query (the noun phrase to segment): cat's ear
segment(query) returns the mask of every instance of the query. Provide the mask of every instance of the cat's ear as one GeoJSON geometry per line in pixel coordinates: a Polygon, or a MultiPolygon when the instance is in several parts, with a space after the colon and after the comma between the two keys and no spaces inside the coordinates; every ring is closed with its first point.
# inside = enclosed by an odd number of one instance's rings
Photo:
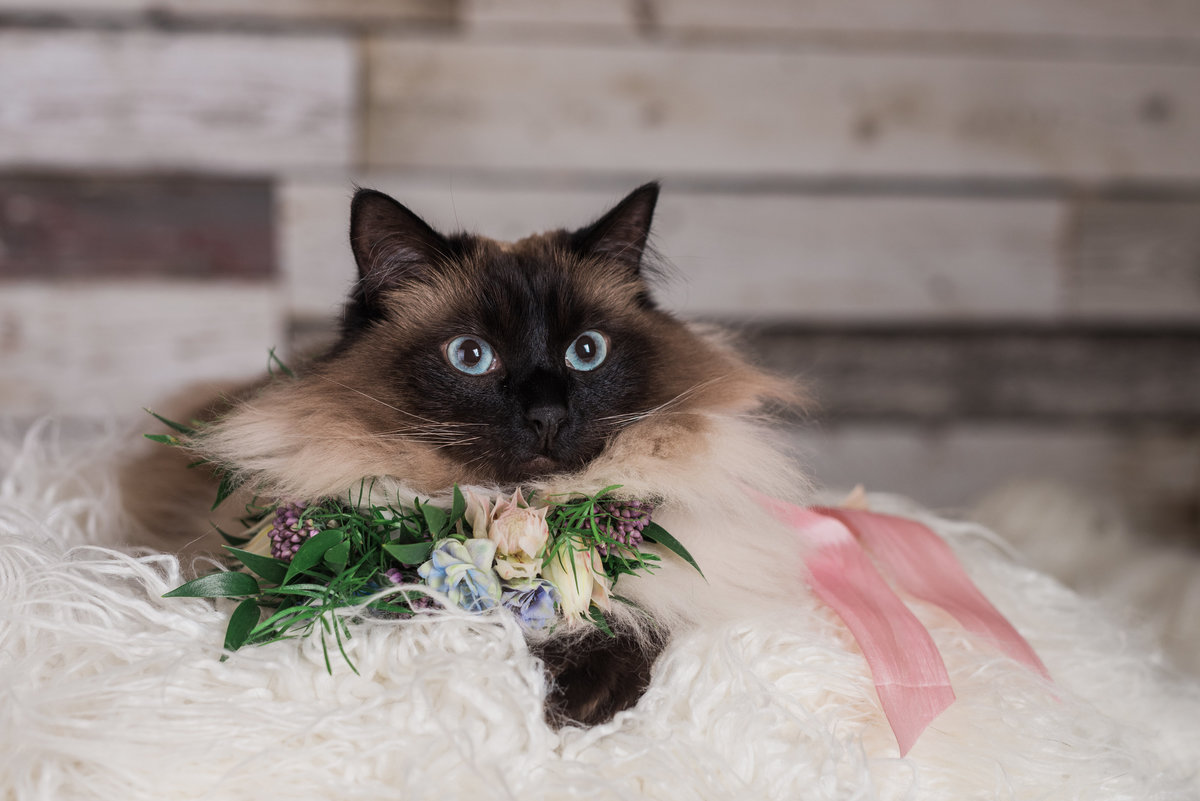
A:
{"type": "Polygon", "coordinates": [[[594,223],[573,233],[571,237],[571,244],[577,251],[624,264],[635,273],[639,273],[646,248],[660,186],[657,182],[650,182],[636,189],[594,223]]]}
{"type": "Polygon", "coordinates": [[[450,249],[445,238],[409,209],[384,193],[368,189],[357,189],[351,205],[350,241],[362,284],[375,288],[392,286],[428,271],[444,258],[450,249]]]}

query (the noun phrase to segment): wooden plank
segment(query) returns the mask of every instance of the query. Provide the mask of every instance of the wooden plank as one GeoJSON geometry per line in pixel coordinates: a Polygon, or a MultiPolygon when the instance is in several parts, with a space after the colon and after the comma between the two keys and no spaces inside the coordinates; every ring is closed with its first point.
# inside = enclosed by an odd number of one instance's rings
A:
{"type": "Polygon", "coordinates": [[[265,372],[269,348],[284,341],[284,320],[278,290],[269,285],[159,284],[45,284],[9,283],[0,286],[0,407],[6,415],[23,416],[55,415],[130,419],[142,409],[196,381],[252,378],[265,372]]]}
{"type": "Polygon", "coordinates": [[[1174,429],[1048,425],[1024,422],[978,423],[947,421],[935,429],[901,424],[811,424],[788,432],[803,463],[810,465],[814,478],[825,486],[846,490],[861,482],[869,490],[904,494],[932,508],[959,514],[982,496],[1009,482],[1051,482],[1105,499],[1112,505],[1126,508],[1141,532],[1160,537],[1179,536],[1195,544],[1197,504],[1200,500],[1200,428],[1174,429]]]}
{"type": "Polygon", "coordinates": [[[611,0],[605,3],[592,0],[464,0],[459,5],[460,20],[468,27],[489,28],[501,27],[519,31],[527,31],[550,27],[557,28],[571,27],[633,31],[640,22],[639,7],[649,8],[650,4],[636,0],[611,0]]]}
{"type": "Polygon", "coordinates": [[[0,11],[34,15],[38,14],[83,15],[93,19],[97,15],[152,15],[157,19],[168,17],[183,21],[211,21],[215,19],[278,21],[312,21],[350,23],[375,22],[449,22],[453,19],[456,3],[452,0],[257,0],[253,4],[242,0],[0,0],[0,11]]]}
{"type": "MultiPolygon", "coordinates": [[[[668,184],[656,215],[655,245],[677,269],[659,293],[668,307],[696,316],[819,321],[880,320],[1051,319],[1058,311],[1060,205],[1051,201],[753,195],[674,191],[668,184]]],[[[500,239],[515,239],[540,230],[584,225],[620,198],[620,191],[509,189],[456,182],[452,185],[385,176],[358,176],[359,183],[392,193],[443,230],[471,229],[500,239]]],[[[289,181],[280,188],[281,257],[292,309],[303,315],[332,315],[355,274],[346,238],[350,183],[289,181]]]]}
{"type": "Polygon", "coordinates": [[[264,279],[275,272],[273,200],[270,184],[262,180],[176,176],[170,177],[95,175],[0,175],[0,277],[34,279],[163,277],[191,279],[214,278],[264,279]]]}
{"type": "Polygon", "coordinates": [[[433,42],[381,37],[369,42],[367,157],[372,166],[542,170],[741,176],[895,176],[1182,180],[1200,178],[1200,66],[866,53],[792,52],[640,45],[627,47],[516,45],[462,41],[433,42]]]}
{"type": "Polygon", "coordinates": [[[835,421],[900,421],[938,424],[950,420],[1023,420],[1138,425],[1161,424],[1200,425],[1200,328],[1170,331],[1071,328],[970,328],[823,330],[766,329],[748,340],[767,365],[778,371],[804,377],[810,383],[821,407],[820,418],[835,421]]]}
{"type": "Polygon", "coordinates": [[[667,29],[727,33],[731,31],[810,32],[930,34],[1047,37],[1180,38],[1200,39],[1200,5],[1190,0],[1143,0],[1133,3],[1122,0],[1008,0],[996,3],[985,0],[858,0],[852,4],[835,0],[744,0],[735,4],[716,0],[654,0],[658,24],[667,29]]]}
{"type": "Polygon", "coordinates": [[[245,35],[7,31],[0,34],[0,164],[153,168],[200,168],[260,172],[349,164],[354,144],[354,52],[350,41],[336,36],[276,37],[245,35]]]}
{"type": "Polygon", "coordinates": [[[1084,197],[1074,203],[1067,229],[1073,244],[1066,252],[1064,299],[1073,316],[1107,318],[1144,317],[1151,314],[1160,319],[1177,319],[1191,321],[1200,320],[1200,203],[1149,201],[1123,201],[1084,197]]]}

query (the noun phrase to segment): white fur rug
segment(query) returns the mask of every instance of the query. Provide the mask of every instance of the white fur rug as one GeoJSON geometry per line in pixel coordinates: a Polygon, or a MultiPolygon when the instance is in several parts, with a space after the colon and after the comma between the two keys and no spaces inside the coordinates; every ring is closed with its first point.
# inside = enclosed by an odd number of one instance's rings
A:
{"type": "MultiPolygon", "coordinates": [[[[114,453],[129,437],[112,433],[72,440],[43,425],[24,437],[0,434],[0,784],[5,799],[335,799],[380,798],[977,799],[1200,799],[1200,688],[1163,668],[1149,645],[1055,581],[1014,562],[993,535],[974,525],[926,519],[952,544],[981,588],[1031,642],[1057,681],[1051,687],[966,634],[940,610],[913,603],[944,654],[959,699],[901,760],[859,653],[838,620],[799,586],[792,619],[753,619],[677,640],[659,663],[651,689],[638,706],[601,728],[553,732],[542,723],[543,677],[515,628],[498,617],[483,620],[448,614],[420,622],[363,624],[348,647],[361,675],[336,660],[330,677],[316,642],[288,642],[241,651],[220,662],[226,612],[202,600],[160,599],[192,570],[169,555],[115,551],[128,526],[115,500],[114,453]]],[[[877,510],[905,509],[897,499],[871,498],[877,510]]]]}

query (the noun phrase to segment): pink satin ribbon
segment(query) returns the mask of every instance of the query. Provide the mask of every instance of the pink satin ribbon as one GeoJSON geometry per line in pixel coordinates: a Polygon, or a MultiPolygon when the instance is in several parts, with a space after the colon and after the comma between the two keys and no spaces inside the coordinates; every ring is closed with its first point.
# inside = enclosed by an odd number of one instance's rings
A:
{"type": "Polygon", "coordinates": [[[892,576],[903,592],[943,608],[968,630],[994,642],[1001,650],[1049,680],[1048,671],[1030,646],[974,585],[947,544],[931,530],[917,521],[874,512],[839,508],[804,508],[758,494],[759,501],[814,546],[806,562],[813,591],[840,616],[859,645],[873,676],[881,706],[896,737],[901,756],[906,755],[929,724],[955,700],[945,665],[930,635],[875,568],[871,556],[892,576]]]}

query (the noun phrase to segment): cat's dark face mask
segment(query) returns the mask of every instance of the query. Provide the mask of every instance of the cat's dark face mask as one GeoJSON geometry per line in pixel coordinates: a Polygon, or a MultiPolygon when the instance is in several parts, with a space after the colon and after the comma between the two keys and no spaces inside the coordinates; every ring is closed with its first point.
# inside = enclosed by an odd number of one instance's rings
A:
{"type": "Polygon", "coordinates": [[[694,384],[698,370],[688,369],[687,338],[682,325],[652,305],[644,280],[644,254],[659,187],[651,183],[633,192],[596,222],[575,232],[556,231],[508,245],[465,234],[442,236],[390,196],[360,189],[352,205],[351,241],[361,277],[347,305],[342,339],[330,358],[353,358],[359,390],[380,401],[379,418],[371,422],[381,436],[406,436],[432,443],[461,466],[464,480],[512,484],[537,476],[578,469],[597,456],[614,433],[694,384]]]}

